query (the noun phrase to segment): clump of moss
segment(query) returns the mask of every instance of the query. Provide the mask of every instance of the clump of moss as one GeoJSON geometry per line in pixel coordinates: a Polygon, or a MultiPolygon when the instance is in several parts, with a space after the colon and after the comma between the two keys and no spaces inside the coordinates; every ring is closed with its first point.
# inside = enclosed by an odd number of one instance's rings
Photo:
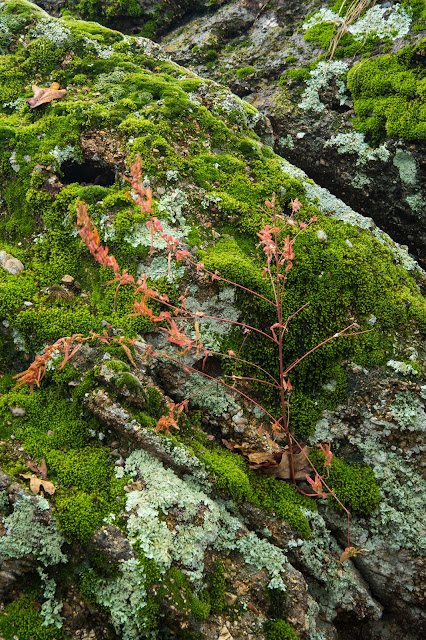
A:
{"type": "Polygon", "coordinates": [[[264,629],[266,636],[267,640],[297,640],[297,636],[293,628],[288,621],[282,619],[278,620],[269,621],[264,624],[264,629]]]}
{"type": "Polygon", "coordinates": [[[198,598],[194,593],[189,580],[177,567],[172,567],[163,581],[161,591],[171,599],[179,611],[186,613],[190,613],[198,620],[206,620],[209,616],[211,607],[208,592],[205,590],[200,592],[198,598]]]}
{"type": "MultiPolygon", "coordinates": [[[[373,469],[367,466],[361,466],[357,464],[348,464],[342,460],[334,457],[328,470],[329,472],[327,483],[335,492],[340,501],[348,508],[350,512],[362,515],[368,515],[379,503],[381,498],[379,487],[375,478],[373,469]]],[[[324,454],[318,450],[313,450],[310,455],[310,459],[318,470],[321,475],[327,476],[327,470],[324,466],[324,454]]],[[[334,508],[341,509],[340,505],[332,497],[330,501],[334,508]]]]}
{"type": "Polygon", "coordinates": [[[240,79],[244,79],[248,76],[253,74],[257,71],[256,70],[253,66],[245,66],[247,67],[240,68],[236,70],[236,76],[240,79]]]}
{"type": "Polygon", "coordinates": [[[413,140],[426,138],[426,119],[425,102],[426,78],[422,62],[426,45],[426,38],[415,46],[408,46],[395,53],[364,61],[352,68],[348,75],[348,86],[354,98],[354,105],[357,116],[353,122],[355,129],[368,134],[374,143],[379,143],[387,137],[413,140]]]}
{"type": "Polygon", "coordinates": [[[46,625],[43,617],[36,607],[30,596],[26,595],[18,599],[6,606],[0,614],[0,635],[5,640],[15,640],[17,637],[20,640],[66,640],[68,636],[65,631],[59,629],[53,624],[46,625]]]}
{"type": "MultiPolygon", "coordinates": [[[[291,419],[294,432],[298,437],[308,437],[313,430],[319,411],[344,400],[346,387],[346,373],[340,362],[347,360],[363,365],[384,365],[393,351],[392,340],[388,337],[393,327],[405,332],[414,320],[419,328],[426,326],[426,308],[417,288],[405,270],[395,265],[390,253],[374,238],[334,219],[317,216],[318,221],[303,233],[294,246],[296,256],[289,274],[283,296],[283,316],[287,318],[309,301],[309,306],[288,324],[283,354],[284,362],[290,364],[320,343],[347,326],[347,310],[351,309],[359,324],[368,329],[367,319],[373,314],[377,319],[375,330],[355,338],[342,338],[330,341],[304,359],[289,375],[295,391],[292,396],[291,419]],[[407,286],[416,303],[408,306],[403,301],[407,286]],[[325,231],[327,243],[319,242],[317,230],[325,231]],[[335,381],[331,389],[324,386],[330,379],[335,381]],[[390,287],[383,289],[380,282],[388,282],[390,287]]],[[[207,268],[214,272],[217,268],[222,276],[272,299],[272,293],[266,281],[262,279],[263,261],[259,259],[252,247],[246,246],[234,239],[223,238],[201,258],[207,268]]],[[[275,346],[268,340],[253,334],[245,342],[242,356],[278,377],[278,356],[275,346]]],[[[241,295],[237,290],[236,295],[246,323],[264,329],[277,321],[269,304],[245,293],[241,295]]],[[[260,384],[255,388],[261,395],[264,406],[269,410],[278,411],[275,391],[260,384]]],[[[224,350],[240,351],[242,337],[236,330],[224,346],[224,350]]],[[[258,377],[260,373],[245,365],[238,374],[258,377]]],[[[232,373],[225,359],[222,365],[227,373],[232,373]]]]}
{"type": "Polygon", "coordinates": [[[209,580],[209,590],[208,590],[211,608],[211,613],[217,613],[223,610],[225,606],[225,579],[223,563],[218,559],[215,564],[214,571],[209,580]]]}
{"type": "Polygon", "coordinates": [[[98,508],[96,504],[96,498],[82,491],[78,491],[73,493],[60,495],[56,499],[56,503],[55,516],[58,522],[59,527],[69,541],[76,541],[82,544],[87,543],[90,539],[95,531],[101,526],[104,515],[98,508]]]}

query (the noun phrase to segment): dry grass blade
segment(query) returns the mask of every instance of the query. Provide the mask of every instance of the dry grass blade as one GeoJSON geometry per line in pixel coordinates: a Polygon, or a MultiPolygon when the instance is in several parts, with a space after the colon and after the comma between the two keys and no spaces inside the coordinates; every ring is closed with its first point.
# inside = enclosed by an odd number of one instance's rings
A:
{"type": "MultiPolygon", "coordinates": [[[[353,0],[344,16],[336,33],[330,43],[326,56],[330,62],[333,58],[337,47],[340,41],[346,32],[349,26],[357,20],[366,9],[371,8],[375,5],[377,0],[353,0]]],[[[346,3],[347,2],[343,1],[339,11],[339,15],[346,3]]]]}

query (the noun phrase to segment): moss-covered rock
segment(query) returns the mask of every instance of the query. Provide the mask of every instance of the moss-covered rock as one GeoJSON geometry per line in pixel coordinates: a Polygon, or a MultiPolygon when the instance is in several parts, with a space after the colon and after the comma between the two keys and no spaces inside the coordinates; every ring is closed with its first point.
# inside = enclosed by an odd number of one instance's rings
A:
{"type": "MultiPolygon", "coordinates": [[[[394,244],[379,230],[372,231],[360,215],[352,226],[323,212],[321,199],[331,201],[265,145],[254,130],[267,125],[257,111],[219,85],[206,81],[170,61],[160,47],[142,37],[124,36],[115,30],[67,17],[57,20],[24,0],[7,0],[0,4],[0,150],[2,201],[1,248],[23,262],[24,270],[15,276],[0,268],[0,332],[2,381],[0,403],[3,436],[8,444],[0,459],[23,492],[22,471],[45,469],[56,490],[50,500],[56,520],[47,531],[53,541],[70,544],[69,570],[80,575],[80,593],[108,619],[123,638],[156,637],[188,627],[188,635],[199,638],[209,630],[210,615],[224,611],[225,593],[237,565],[251,588],[242,592],[242,607],[258,637],[293,637],[287,622],[281,616],[266,625],[249,606],[253,599],[265,611],[262,587],[283,589],[287,576],[282,530],[292,537],[288,552],[307,542],[316,513],[312,502],[283,481],[258,475],[237,455],[212,444],[239,399],[220,402],[207,389],[208,406],[221,422],[211,422],[195,381],[194,402],[200,400],[201,412],[182,423],[179,442],[154,431],[170,399],[158,387],[174,397],[191,386],[177,385],[161,358],[144,360],[143,334],[149,331],[156,345],[155,325],[143,316],[131,316],[134,289],[123,284],[117,293],[112,270],[96,264],[75,230],[77,199],[84,200],[103,242],[134,278],[146,272],[149,283],[176,305],[181,294],[201,305],[214,295],[214,304],[266,332],[275,321],[265,300],[258,303],[246,293],[231,297],[182,265],[168,269],[164,240],[154,238],[160,261],[152,261],[147,216],[128,195],[123,176],[138,155],[142,155],[143,175],[153,190],[153,212],[162,222],[165,234],[176,236],[210,269],[267,297],[273,292],[262,277],[263,258],[256,246],[265,215],[259,208],[275,192],[278,211],[285,221],[296,198],[303,204],[296,220],[318,219],[295,243],[295,257],[283,297],[284,316],[292,315],[305,302],[310,304],[288,327],[284,357],[288,364],[349,324],[371,332],[352,338],[335,339],[304,360],[290,377],[294,388],[291,428],[301,436],[309,436],[322,409],[345,401],[349,368],[384,366],[391,358],[403,360],[406,345],[419,347],[410,365],[416,376],[422,375],[421,335],[426,325],[426,310],[419,288],[421,273],[409,259],[405,269],[394,244]],[[53,358],[39,389],[13,389],[11,375],[23,370],[45,347],[64,335],[102,335],[96,349],[81,349],[62,370],[53,358]],[[88,542],[113,524],[128,546],[111,573],[84,560],[88,542]],[[56,81],[68,92],[62,97],[30,109],[31,85],[46,88],[56,81]],[[248,531],[236,515],[241,504],[258,511],[269,523],[248,531]],[[119,346],[101,344],[119,338],[135,340],[129,366],[119,346]],[[107,403],[106,384],[111,394],[125,400],[107,403]],[[159,614],[164,599],[169,608],[163,620],[159,614]],[[96,399],[104,402],[103,413],[95,411],[96,399]]],[[[337,495],[354,510],[364,515],[378,502],[377,490],[370,469],[346,466],[336,461],[331,471],[337,495]]],[[[27,522],[20,521],[16,531],[25,531],[28,550],[45,586],[41,599],[47,622],[58,612],[42,542],[33,538],[27,522]]],[[[251,335],[244,346],[243,357],[276,374],[277,358],[274,348],[251,335]]],[[[242,339],[237,331],[221,332],[207,319],[199,327],[218,348],[238,352],[242,339]]],[[[23,621],[31,614],[24,599],[0,619],[2,634],[26,636],[13,617],[21,606],[23,621]]],[[[348,569],[339,585],[346,581],[361,600],[368,597],[348,569]]],[[[273,393],[264,393],[262,402],[272,413],[278,409],[273,393]]],[[[4,523],[11,529],[26,510],[19,501],[15,516],[4,523]]],[[[231,373],[225,360],[217,363],[217,374],[231,373]]],[[[82,3],[80,9],[98,11],[97,3],[82,3]]],[[[122,5],[123,11],[136,11],[136,5],[122,5]]],[[[240,79],[253,72],[241,67],[240,79]]],[[[42,640],[52,637],[47,625],[42,640]]]]}

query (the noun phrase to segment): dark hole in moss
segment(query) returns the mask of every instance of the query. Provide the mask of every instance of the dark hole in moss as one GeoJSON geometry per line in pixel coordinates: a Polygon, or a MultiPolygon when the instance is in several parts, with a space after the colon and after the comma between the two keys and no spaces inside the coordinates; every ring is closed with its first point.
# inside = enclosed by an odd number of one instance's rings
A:
{"type": "Polygon", "coordinates": [[[63,175],[61,180],[63,184],[79,183],[84,186],[89,185],[99,185],[104,187],[108,187],[114,184],[116,177],[116,171],[115,167],[104,162],[91,159],[80,164],[72,161],[64,162],[61,166],[61,171],[63,175]]]}

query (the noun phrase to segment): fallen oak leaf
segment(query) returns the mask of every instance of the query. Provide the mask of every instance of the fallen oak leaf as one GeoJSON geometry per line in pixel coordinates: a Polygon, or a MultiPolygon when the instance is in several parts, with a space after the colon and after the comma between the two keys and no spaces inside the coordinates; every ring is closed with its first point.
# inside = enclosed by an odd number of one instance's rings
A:
{"type": "Polygon", "coordinates": [[[268,452],[252,452],[247,454],[247,458],[250,464],[249,465],[252,469],[252,465],[257,466],[263,464],[276,465],[276,461],[277,462],[272,454],[268,452]]]}
{"type": "Polygon", "coordinates": [[[29,469],[40,475],[43,479],[47,479],[47,466],[44,458],[43,457],[41,465],[37,465],[37,464],[29,460],[26,464],[29,469]]]}
{"type": "MultiPolygon", "coordinates": [[[[293,459],[294,475],[295,479],[305,479],[307,474],[311,473],[312,471],[307,458],[310,451],[310,447],[304,446],[301,451],[297,448],[297,453],[293,453],[293,459]]],[[[274,477],[282,479],[291,479],[290,460],[287,448],[282,455],[280,463],[276,466],[272,466],[268,468],[264,468],[265,473],[274,477]]]]}
{"type": "Polygon", "coordinates": [[[36,85],[32,85],[32,88],[34,95],[32,98],[27,98],[26,100],[30,107],[32,109],[49,102],[55,99],[59,99],[63,97],[68,91],[64,89],[59,89],[60,85],[56,82],[54,82],[47,88],[43,88],[36,85]]]}
{"type": "Polygon", "coordinates": [[[30,490],[37,495],[40,491],[40,487],[42,487],[44,491],[51,495],[55,494],[56,488],[52,482],[38,478],[37,476],[29,474],[19,474],[24,478],[30,480],[30,490]]]}

